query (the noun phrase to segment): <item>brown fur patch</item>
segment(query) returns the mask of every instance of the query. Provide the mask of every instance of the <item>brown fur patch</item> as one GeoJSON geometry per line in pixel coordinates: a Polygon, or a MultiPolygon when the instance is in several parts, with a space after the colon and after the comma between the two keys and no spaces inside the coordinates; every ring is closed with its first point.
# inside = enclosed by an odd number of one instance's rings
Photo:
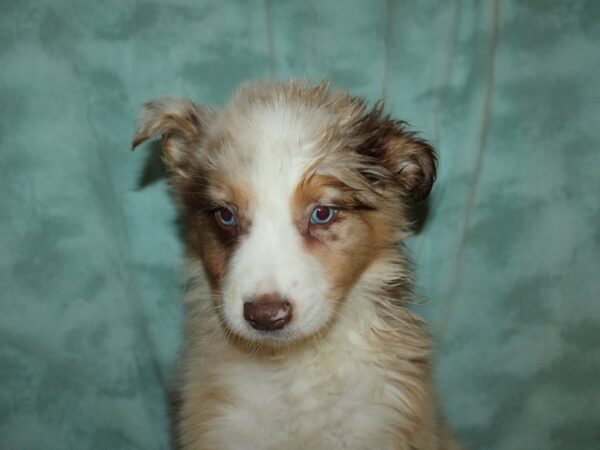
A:
{"type": "Polygon", "coordinates": [[[182,394],[186,399],[179,413],[179,426],[180,444],[183,448],[206,449],[218,448],[216,443],[211,441],[210,432],[211,421],[219,418],[222,413],[224,407],[230,407],[235,405],[235,398],[230,389],[223,385],[215,374],[199,378],[188,384],[182,394]]]}
{"type": "Polygon", "coordinates": [[[396,233],[393,221],[389,215],[367,206],[360,201],[358,193],[341,180],[329,175],[310,174],[300,183],[291,201],[291,206],[296,224],[305,241],[305,247],[319,258],[328,272],[334,287],[331,297],[333,301],[339,302],[349,291],[369,265],[379,254],[395,240],[396,233]],[[319,205],[338,207],[336,217],[327,225],[316,225],[309,222],[313,208],[319,205]]]}
{"type": "Polygon", "coordinates": [[[189,244],[188,251],[197,256],[202,260],[213,289],[219,289],[229,260],[237,247],[240,238],[249,232],[252,223],[244,214],[250,203],[250,193],[244,190],[230,178],[224,175],[212,173],[198,169],[200,176],[181,181],[179,195],[185,220],[185,233],[189,244]],[[221,207],[228,207],[235,212],[238,225],[234,227],[224,227],[219,225],[215,216],[215,210],[221,207]]]}

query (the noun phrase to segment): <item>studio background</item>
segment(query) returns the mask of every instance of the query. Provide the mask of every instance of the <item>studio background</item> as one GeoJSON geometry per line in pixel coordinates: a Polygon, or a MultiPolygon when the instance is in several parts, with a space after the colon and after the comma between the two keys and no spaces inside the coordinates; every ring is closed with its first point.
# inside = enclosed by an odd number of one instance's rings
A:
{"type": "Polygon", "coordinates": [[[600,441],[600,49],[600,3],[593,1],[220,1],[22,1],[0,0],[0,449],[167,449],[169,445],[165,391],[176,363],[180,341],[182,245],[176,223],[176,214],[151,145],[133,154],[128,149],[140,104],[156,96],[179,95],[220,106],[243,80],[303,76],[316,81],[324,78],[372,101],[384,96],[389,111],[410,123],[435,145],[439,155],[439,176],[417,235],[407,243],[418,271],[419,292],[425,300],[416,309],[428,318],[437,343],[436,376],[446,415],[466,448],[493,450],[596,450],[600,441]]]}

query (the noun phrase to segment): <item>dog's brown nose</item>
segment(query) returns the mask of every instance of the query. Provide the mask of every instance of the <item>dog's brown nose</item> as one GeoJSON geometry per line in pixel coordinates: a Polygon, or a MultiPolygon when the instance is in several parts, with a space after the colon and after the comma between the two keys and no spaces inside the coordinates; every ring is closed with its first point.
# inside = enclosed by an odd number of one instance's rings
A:
{"type": "Polygon", "coordinates": [[[281,329],[291,320],[292,314],[292,307],[291,303],[281,296],[274,294],[267,294],[249,299],[244,304],[244,317],[254,329],[268,331],[281,329]]]}

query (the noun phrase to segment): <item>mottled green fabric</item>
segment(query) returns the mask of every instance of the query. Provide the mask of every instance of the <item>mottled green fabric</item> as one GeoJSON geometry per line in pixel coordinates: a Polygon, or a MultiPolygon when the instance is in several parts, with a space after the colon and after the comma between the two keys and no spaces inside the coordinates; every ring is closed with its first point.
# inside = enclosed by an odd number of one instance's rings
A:
{"type": "Polygon", "coordinates": [[[373,101],[384,95],[390,111],[422,130],[440,152],[439,179],[409,247],[417,265],[420,291],[428,300],[416,309],[428,317],[438,342],[437,379],[448,420],[469,449],[598,449],[600,438],[600,5],[598,1],[263,1],[161,1],[0,0],[0,449],[166,449],[169,445],[165,389],[177,360],[181,320],[181,243],[175,216],[160,169],[148,148],[134,154],[127,151],[141,102],[162,95],[183,95],[220,106],[242,80],[295,76],[325,78],[373,101]]]}

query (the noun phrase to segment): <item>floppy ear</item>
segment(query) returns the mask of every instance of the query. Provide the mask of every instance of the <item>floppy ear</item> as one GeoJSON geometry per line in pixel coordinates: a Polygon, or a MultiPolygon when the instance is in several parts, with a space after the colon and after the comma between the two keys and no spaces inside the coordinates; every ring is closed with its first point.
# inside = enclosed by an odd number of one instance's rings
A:
{"type": "Polygon", "coordinates": [[[424,140],[419,138],[416,133],[406,129],[406,123],[392,119],[387,115],[383,114],[383,103],[379,102],[369,111],[364,114],[356,124],[360,138],[358,152],[368,157],[370,161],[384,167],[387,176],[400,187],[405,194],[418,201],[425,199],[429,194],[436,177],[436,166],[437,160],[433,148],[424,140]]]}
{"type": "Polygon", "coordinates": [[[433,148],[425,141],[417,137],[412,132],[401,131],[401,132],[388,138],[388,141],[384,144],[386,164],[391,168],[394,178],[398,182],[405,192],[409,193],[414,200],[420,201],[425,199],[429,194],[436,177],[436,168],[437,160],[433,148]]]}
{"type": "Polygon", "coordinates": [[[136,148],[141,143],[158,135],[162,136],[162,141],[164,160],[168,168],[176,174],[185,175],[185,169],[189,164],[195,148],[203,135],[203,126],[209,118],[210,113],[209,109],[182,98],[161,98],[145,103],[142,108],[140,115],[140,121],[132,142],[132,149],[136,148]]]}

